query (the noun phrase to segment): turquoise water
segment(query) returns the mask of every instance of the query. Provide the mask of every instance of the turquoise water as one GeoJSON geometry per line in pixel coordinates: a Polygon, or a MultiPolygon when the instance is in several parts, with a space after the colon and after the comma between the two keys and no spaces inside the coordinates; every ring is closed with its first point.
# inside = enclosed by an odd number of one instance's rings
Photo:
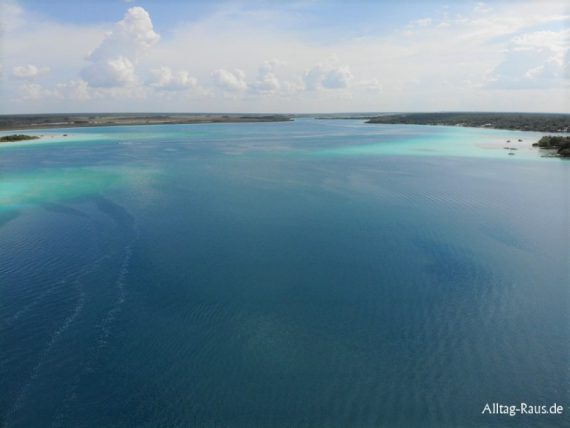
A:
{"type": "Polygon", "coordinates": [[[561,427],[570,424],[569,356],[570,162],[544,156],[530,145],[540,134],[463,128],[363,124],[359,121],[302,119],[287,123],[184,125],[66,129],[33,132],[55,139],[0,145],[0,426],[11,427],[561,427]],[[563,404],[564,415],[530,416],[481,415],[485,403],[563,404]]]}

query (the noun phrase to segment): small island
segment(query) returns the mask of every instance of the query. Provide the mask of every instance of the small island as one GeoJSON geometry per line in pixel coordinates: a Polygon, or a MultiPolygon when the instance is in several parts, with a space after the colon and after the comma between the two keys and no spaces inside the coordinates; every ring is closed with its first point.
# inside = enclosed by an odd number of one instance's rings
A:
{"type": "Polygon", "coordinates": [[[0,143],[9,142],[15,142],[40,139],[39,138],[41,137],[21,134],[11,134],[13,135],[9,135],[0,137],[0,143]]]}
{"type": "Polygon", "coordinates": [[[543,136],[538,142],[533,144],[533,146],[545,149],[556,150],[556,153],[561,157],[570,157],[570,136],[543,136]]]}

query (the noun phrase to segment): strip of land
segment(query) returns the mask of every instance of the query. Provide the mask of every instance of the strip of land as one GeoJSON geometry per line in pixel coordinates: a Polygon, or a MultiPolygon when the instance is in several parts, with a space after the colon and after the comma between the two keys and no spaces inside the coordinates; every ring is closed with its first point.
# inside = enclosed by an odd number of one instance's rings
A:
{"type": "Polygon", "coordinates": [[[0,143],[16,142],[23,141],[39,139],[41,137],[21,134],[12,134],[14,135],[9,135],[0,137],[0,143]]]}
{"type": "Polygon", "coordinates": [[[366,123],[377,124],[403,124],[426,125],[453,126],[499,129],[556,133],[563,133],[570,132],[570,114],[519,113],[497,113],[443,112],[441,113],[418,113],[392,114],[373,117],[366,121],[366,123]]]}
{"type": "Polygon", "coordinates": [[[543,136],[538,142],[533,144],[533,146],[548,150],[556,151],[556,154],[562,157],[570,157],[570,136],[543,136]]]}
{"type": "Polygon", "coordinates": [[[221,123],[264,122],[280,122],[293,120],[290,116],[284,115],[233,114],[51,114],[49,115],[6,115],[0,116],[0,130],[13,130],[36,129],[82,127],[109,126],[145,125],[174,124],[221,123]]]}

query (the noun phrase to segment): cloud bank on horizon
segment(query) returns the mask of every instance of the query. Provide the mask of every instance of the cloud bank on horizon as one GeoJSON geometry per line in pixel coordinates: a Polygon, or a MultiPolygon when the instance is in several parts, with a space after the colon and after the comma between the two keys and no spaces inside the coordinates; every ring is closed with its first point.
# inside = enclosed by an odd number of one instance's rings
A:
{"type": "Polygon", "coordinates": [[[280,112],[487,110],[569,112],[570,66],[570,8],[562,2],[521,2],[463,3],[456,9],[434,0],[415,12],[405,12],[388,4],[369,3],[293,2],[286,6],[263,2],[218,3],[206,10],[180,9],[180,2],[116,1],[123,14],[110,21],[106,19],[80,20],[70,12],[54,17],[31,1],[3,0],[0,18],[3,48],[0,52],[1,93],[0,114],[73,111],[191,111],[280,112]]]}

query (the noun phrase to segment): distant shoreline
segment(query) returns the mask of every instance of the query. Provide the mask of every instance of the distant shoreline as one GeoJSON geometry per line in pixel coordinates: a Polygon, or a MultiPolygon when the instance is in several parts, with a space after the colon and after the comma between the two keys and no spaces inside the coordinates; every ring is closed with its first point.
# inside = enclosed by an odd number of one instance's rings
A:
{"type": "Polygon", "coordinates": [[[218,114],[198,113],[190,114],[174,113],[170,114],[150,113],[134,113],[54,114],[4,115],[0,116],[0,131],[9,131],[60,128],[100,127],[113,126],[133,126],[179,124],[238,123],[281,122],[291,121],[296,118],[311,117],[320,120],[335,120],[340,119],[363,120],[369,124],[397,124],[468,127],[475,128],[552,133],[570,133],[570,114],[554,113],[473,113],[450,112],[446,113],[407,113],[379,115],[375,114],[318,114],[314,115],[300,114],[218,114]]]}
{"type": "Polygon", "coordinates": [[[457,113],[423,113],[393,114],[373,117],[368,119],[365,123],[374,124],[400,124],[419,125],[442,126],[451,126],[492,129],[499,129],[517,131],[528,131],[554,133],[570,133],[570,114],[517,113],[457,113]]]}
{"type": "Polygon", "coordinates": [[[284,122],[293,120],[289,115],[236,115],[194,114],[163,114],[138,115],[134,114],[97,114],[71,115],[22,115],[0,116],[0,131],[64,128],[94,127],[109,126],[153,125],[178,124],[221,123],[284,122]]]}

